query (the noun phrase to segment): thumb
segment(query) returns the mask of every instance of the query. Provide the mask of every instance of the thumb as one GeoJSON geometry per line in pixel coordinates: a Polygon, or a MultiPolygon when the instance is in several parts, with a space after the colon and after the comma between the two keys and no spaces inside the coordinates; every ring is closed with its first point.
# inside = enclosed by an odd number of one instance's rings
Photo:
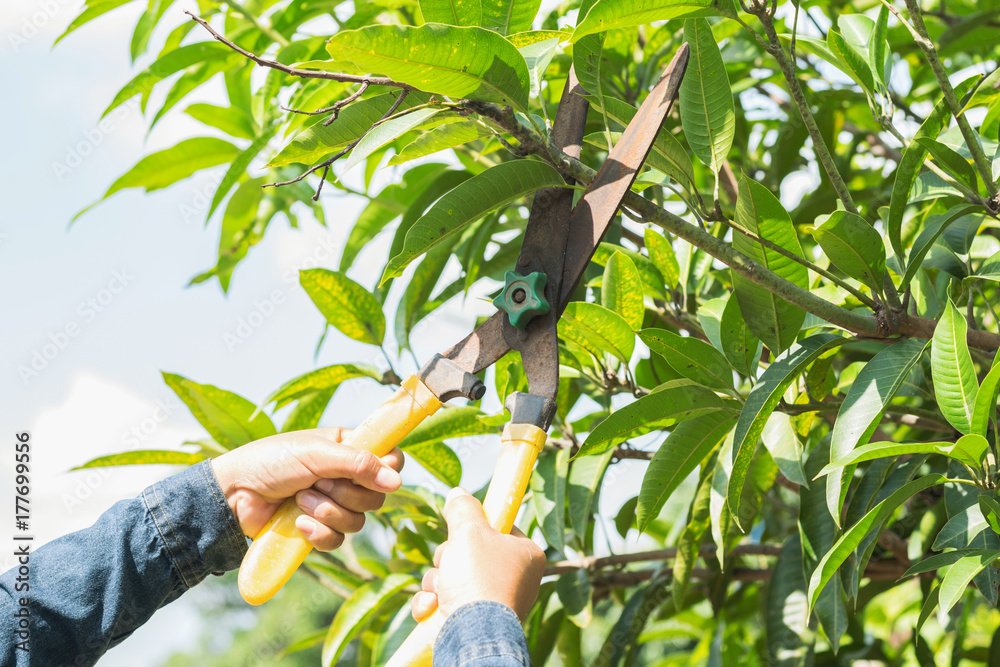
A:
{"type": "Polygon", "coordinates": [[[401,484],[400,474],[385,464],[376,456],[370,452],[353,448],[345,445],[330,443],[313,451],[315,467],[310,466],[320,478],[349,478],[356,484],[378,492],[391,492],[397,490],[401,484]]]}
{"type": "Polygon", "coordinates": [[[444,515],[447,522],[449,535],[463,527],[468,528],[483,525],[488,527],[488,523],[482,507],[479,501],[463,488],[457,487],[452,489],[448,496],[444,508],[444,515]]]}

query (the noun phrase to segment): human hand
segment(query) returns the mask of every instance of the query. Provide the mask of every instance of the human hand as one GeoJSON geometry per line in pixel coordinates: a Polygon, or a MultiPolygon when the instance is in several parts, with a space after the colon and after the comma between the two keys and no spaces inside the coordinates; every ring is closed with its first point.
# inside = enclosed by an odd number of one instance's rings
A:
{"type": "Polygon", "coordinates": [[[242,446],[212,460],[212,467],[229,504],[246,536],[256,537],[283,501],[293,496],[304,515],[297,517],[296,526],[316,549],[329,551],[343,544],[345,534],[359,532],[365,521],[364,512],[380,509],[386,493],[394,491],[401,486],[400,471],[405,460],[398,447],[381,459],[368,451],[351,448],[340,443],[350,431],[336,426],[278,434],[242,446]]]}
{"type": "Polygon", "coordinates": [[[439,609],[446,617],[467,603],[478,601],[494,601],[510,607],[523,622],[537,596],[546,561],[543,550],[514,526],[510,536],[498,532],[489,525],[480,503],[464,489],[456,488],[449,494],[444,510],[448,528],[448,540],[437,548],[434,555],[435,568],[428,571],[423,578],[422,589],[411,601],[412,615],[419,623],[439,609]]]}

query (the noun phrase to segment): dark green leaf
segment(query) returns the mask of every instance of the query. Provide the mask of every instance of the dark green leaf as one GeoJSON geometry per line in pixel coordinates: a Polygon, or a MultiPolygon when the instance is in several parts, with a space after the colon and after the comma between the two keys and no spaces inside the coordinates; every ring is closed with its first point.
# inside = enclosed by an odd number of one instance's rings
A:
{"type": "Polygon", "coordinates": [[[543,453],[539,458],[538,463],[530,478],[530,487],[532,491],[532,501],[535,511],[536,518],[549,546],[561,552],[565,550],[565,531],[566,481],[568,472],[569,450],[562,448],[552,452],[543,453]]]}
{"type": "Polygon", "coordinates": [[[949,301],[935,329],[931,351],[931,365],[934,390],[942,414],[955,429],[964,434],[971,433],[974,408],[979,388],[975,370],[968,348],[966,336],[968,326],[962,313],[949,301]]]}
{"type": "Polygon", "coordinates": [[[736,117],[733,95],[721,52],[707,20],[699,18],[686,20],[684,24],[684,36],[691,48],[690,62],[679,91],[680,115],[687,141],[695,155],[716,174],[720,172],[732,146],[735,133],[736,117]]]}
{"type": "Polygon", "coordinates": [[[860,216],[842,211],[837,211],[828,217],[826,221],[812,230],[812,233],[834,265],[847,275],[865,284],[876,293],[881,293],[885,269],[885,257],[884,244],[879,233],[860,216]]]}
{"type": "Polygon", "coordinates": [[[638,332],[639,337],[651,350],[663,357],[672,368],[682,375],[700,384],[717,389],[728,390],[733,389],[733,376],[731,368],[723,355],[708,343],[693,337],[683,337],[663,329],[650,328],[638,332]]]}

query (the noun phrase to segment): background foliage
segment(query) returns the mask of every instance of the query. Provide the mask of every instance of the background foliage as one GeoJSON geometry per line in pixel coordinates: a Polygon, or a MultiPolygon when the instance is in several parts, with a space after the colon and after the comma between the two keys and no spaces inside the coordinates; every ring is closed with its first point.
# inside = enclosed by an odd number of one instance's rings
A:
{"type": "MultiPolygon", "coordinates": [[[[330,325],[354,339],[380,348],[402,373],[413,327],[474,287],[496,287],[518,252],[531,192],[569,177],[587,183],[680,43],[689,42],[693,53],[678,105],[560,325],[562,369],[558,417],[531,484],[520,526],[547,543],[551,574],[525,626],[535,665],[844,664],[861,659],[920,665],[1000,661],[995,560],[1000,554],[996,421],[1000,247],[996,224],[1000,78],[996,68],[1000,2],[782,2],[715,0],[573,0],[540,9],[540,1],[198,0],[198,13],[232,44],[213,39],[170,0],[149,0],[129,42],[132,59],[150,63],[114,97],[106,114],[137,95],[152,127],[167,113],[183,113],[205,125],[204,135],[147,156],[108,188],[104,199],[127,187],[155,191],[211,167],[222,173],[207,217],[222,217],[218,262],[191,280],[228,287],[237,267],[273,223],[295,225],[303,214],[325,221],[321,192],[350,191],[370,202],[354,223],[338,220],[347,238],[338,266],[301,271],[301,283],[330,325]],[[582,160],[571,160],[547,144],[550,120],[572,65],[592,103],[582,160]],[[600,517],[600,496],[626,458],[650,461],[637,493],[612,516],[600,517]],[[392,239],[379,284],[360,285],[350,277],[360,251],[383,235],[392,239]],[[187,103],[188,96],[215,79],[224,83],[227,104],[187,103]],[[336,179],[351,168],[363,171],[365,190],[357,193],[336,179]],[[379,169],[391,169],[390,185],[369,187],[379,169]],[[404,281],[401,299],[387,299],[394,280],[404,281]],[[158,108],[150,104],[152,91],[166,91],[158,108]]],[[[294,650],[321,644],[320,661],[380,665],[411,625],[404,602],[444,535],[440,496],[416,487],[394,495],[378,515],[389,553],[362,537],[334,556],[313,554],[305,572],[343,602],[329,626],[288,640],[294,650]]],[[[277,432],[314,427],[342,383],[397,385],[400,376],[360,364],[338,364],[291,379],[259,403],[170,373],[163,376],[208,431],[197,452],[114,453],[87,465],[195,461],[277,432]],[[292,404],[280,426],[271,416],[292,404]]],[[[410,457],[448,485],[461,483],[460,437],[497,434],[506,417],[472,405],[444,409],[402,443],[410,457]]],[[[490,371],[496,399],[527,385],[514,357],[490,371]]],[[[89,0],[68,33],[130,0],[89,0]]]]}

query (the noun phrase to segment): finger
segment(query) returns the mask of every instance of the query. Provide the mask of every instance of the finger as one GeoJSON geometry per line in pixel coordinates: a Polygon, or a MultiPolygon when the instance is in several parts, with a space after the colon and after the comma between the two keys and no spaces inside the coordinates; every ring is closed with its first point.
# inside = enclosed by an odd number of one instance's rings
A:
{"type": "Polygon", "coordinates": [[[305,490],[296,494],[296,501],[299,507],[308,515],[316,519],[321,523],[337,532],[346,534],[359,532],[365,523],[365,517],[363,513],[355,512],[345,508],[312,490],[305,490]]]}
{"type": "Polygon", "coordinates": [[[433,557],[433,563],[436,568],[440,567],[440,563],[446,547],[447,547],[448,543],[449,542],[445,541],[436,548],[433,557]]]}
{"type": "Polygon", "coordinates": [[[427,619],[437,610],[438,604],[438,599],[436,594],[428,592],[422,591],[415,594],[411,600],[411,613],[413,617],[417,622],[421,622],[427,619]]]}
{"type": "Polygon", "coordinates": [[[402,471],[405,461],[404,456],[400,448],[397,446],[388,454],[382,457],[382,462],[388,465],[398,472],[402,471]]]}
{"type": "Polygon", "coordinates": [[[315,483],[312,487],[342,507],[355,512],[365,512],[379,510],[384,503],[385,494],[359,486],[346,479],[324,479],[315,483]]]}
{"type": "Polygon", "coordinates": [[[311,517],[304,515],[297,517],[295,526],[307,539],[312,546],[318,550],[323,551],[330,551],[340,547],[343,543],[345,538],[343,534],[333,530],[311,517]]]}
{"type": "Polygon", "coordinates": [[[351,431],[352,430],[341,427],[336,426],[334,427],[321,427],[312,429],[312,433],[319,436],[341,444],[351,431]]]}
{"type": "Polygon", "coordinates": [[[313,449],[309,452],[307,464],[319,478],[346,478],[361,486],[384,493],[397,490],[401,485],[401,479],[398,472],[386,465],[377,457],[368,451],[355,449],[341,444],[333,444],[328,446],[313,449]]]}
{"type": "Polygon", "coordinates": [[[515,524],[512,528],[509,534],[515,537],[522,538],[528,538],[515,524]]]}
{"type": "Polygon", "coordinates": [[[460,487],[452,488],[447,498],[443,511],[449,530],[449,534],[454,530],[479,526],[489,526],[481,504],[466,490],[460,487]]]}
{"type": "Polygon", "coordinates": [[[427,592],[437,593],[437,586],[439,569],[434,568],[427,571],[423,577],[421,585],[422,589],[427,592]]]}

